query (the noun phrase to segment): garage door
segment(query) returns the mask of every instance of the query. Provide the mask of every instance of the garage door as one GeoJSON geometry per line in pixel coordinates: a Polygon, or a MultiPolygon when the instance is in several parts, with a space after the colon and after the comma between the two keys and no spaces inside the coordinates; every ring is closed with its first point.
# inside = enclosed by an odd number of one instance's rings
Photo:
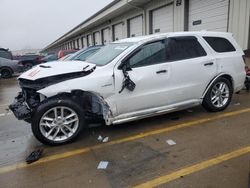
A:
{"type": "Polygon", "coordinates": [[[189,0],[189,31],[201,30],[218,31],[227,31],[228,19],[229,0],[189,0]]]}
{"type": "Polygon", "coordinates": [[[88,46],[92,46],[93,45],[92,40],[92,36],[89,34],[87,37],[87,44],[88,46]]]}
{"type": "Polygon", "coordinates": [[[123,38],[123,25],[121,22],[120,24],[114,25],[113,28],[113,36],[114,34],[113,38],[114,42],[115,40],[119,40],[123,38]]]}
{"type": "Polygon", "coordinates": [[[99,31],[97,32],[95,32],[94,35],[94,41],[95,45],[100,45],[101,44],[101,40],[100,33],[99,31]]]}
{"type": "Polygon", "coordinates": [[[110,29],[108,28],[104,29],[102,31],[102,35],[103,39],[102,37],[102,42],[104,45],[110,43],[111,42],[110,33],[110,29]]]}
{"type": "Polygon", "coordinates": [[[151,15],[152,17],[152,24],[151,29],[152,29],[151,33],[157,33],[172,32],[174,27],[173,6],[173,4],[166,6],[152,11],[151,15]]]}
{"type": "Polygon", "coordinates": [[[142,36],[143,34],[143,16],[138,16],[138,17],[131,19],[128,21],[129,34],[129,38],[130,37],[142,36]]]}

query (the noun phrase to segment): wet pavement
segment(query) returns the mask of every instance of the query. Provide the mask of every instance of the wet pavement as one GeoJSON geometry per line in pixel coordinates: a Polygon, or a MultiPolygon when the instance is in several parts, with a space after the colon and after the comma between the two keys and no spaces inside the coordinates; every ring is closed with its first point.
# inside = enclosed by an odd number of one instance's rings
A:
{"type": "Polygon", "coordinates": [[[85,129],[77,141],[68,145],[57,147],[49,147],[41,144],[32,136],[30,125],[22,121],[16,120],[14,116],[6,110],[19,90],[16,78],[6,80],[0,79],[0,188],[13,187],[98,187],[106,188],[113,187],[131,187],[148,183],[144,187],[189,188],[248,188],[250,165],[250,152],[240,153],[239,149],[244,148],[247,152],[250,145],[250,94],[244,90],[239,94],[234,96],[232,103],[226,111],[218,113],[208,113],[202,107],[198,107],[183,111],[116,126],[85,129]],[[39,148],[44,149],[43,157],[37,162],[30,165],[25,165],[25,158],[34,150],[39,148]],[[100,161],[109,161],[107,168],[103,170],[96,169],[100,161]],[[100,136],[109,138],[108,143],[102,143],[96,139],[100,136]],[[170,139],[177,143],[171,146],[165,142],[170,139]],[[232,153],[225,158],[224,154],[232,153]],[[178,171],[185,172],[184,175],[178,171]],[[220,160],[218,164],[214,162],[220,160]],[[208,163],[203,164],[204,160],[208,163]],[[222,156],[219,160],[218,156],[222,156]]]}

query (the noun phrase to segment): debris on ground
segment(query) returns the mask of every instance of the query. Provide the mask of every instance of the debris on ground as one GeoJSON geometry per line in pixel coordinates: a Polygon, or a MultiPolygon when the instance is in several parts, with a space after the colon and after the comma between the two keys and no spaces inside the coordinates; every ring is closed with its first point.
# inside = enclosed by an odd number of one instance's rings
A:
{"type": "Polygon", "coordinates": [[[171,146],[173,145],[177,145],[175,144],[177,143],[172,140],[166,140],[166,143],[171,146]]]}
{"type": "Polygon", "coordinates": [[[103,139],[101,135],[98,135],[100,136],[96,139],[99,141],[103,141],[101,140],[103,139]]]}
{"type": "Polygon", "coordinates": [[[242,105],[238,102],[233,105],[237,106],[242,105]]]}
{"type": "Polygon", "coordinates": [[[43,151],[42,149],[37,149],[39,150],[36,150],[32,152],[31,153],[26,159],[26,163],[29,164],[33,163],[33,162],[37,161],[41,158],[43,151]]]}
{"type": "Polygon", "coordinates": [[[98,166],[97,169],[106,169],[109,163],[108,161],[101,161],[98,166]]]}
{"type": "Polygon", "coordinates": [[[110,137],[105,137],[102,142],[104,143],[108,142],[109,138],[110,137]]]}
{"type": "Polygon", "coordinates": [[[109,141],[109,137],[102,137],[100,134],[99,137],[96,139],[99,141],[105,143],[109,141]]]}

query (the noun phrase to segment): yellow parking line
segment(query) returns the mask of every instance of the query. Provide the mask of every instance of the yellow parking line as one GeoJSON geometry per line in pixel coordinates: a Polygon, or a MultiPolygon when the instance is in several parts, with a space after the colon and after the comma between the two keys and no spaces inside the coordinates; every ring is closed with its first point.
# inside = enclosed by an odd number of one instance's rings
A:
{"type": "Polygon", "coordinates": [[[161,129],[151,131],[123,138],[108,142],[109,143],[100,144],[93,146],[75,150],[70,151],[58,154],[56,154],[42,158],[38,161],[34,163],[28,165],[25,163],[21,163],[3,167],[0,168],[0,174],[3,173],[9,172],[14,170],[21,169],[35,165],[44,163],[73,156],[89,152],[91,150],[99,149],[105,147],[114,145],[128,142],[146,137],[159,134],[162,133],[169,132],[183,128],[185,128],[197,125],[211,121],[216,120],[223,118],[234,116],[238,115],[243,113],[250,112],[250,108],[246,108],[241,110],[230,112],[225,113],[214,116],[210,118],[205,118],[198,120],[188,122],[175,125],[175,126],[168,127],[161,129]]]}
{"type": "Polygon", "coordinates": [[[163,184],[165,184],[169,182],[177,179],[181,177],[181,176],[185,176],[202,170],[218,164],[237,157],[250,153],[250,146],[249,146],[231,152],[202,162],[196,164],[173,172],[164,176],[157,178],[147,182],[140,185],[134,186],[134,188],[149,188],[159,186],[163,184]]]}

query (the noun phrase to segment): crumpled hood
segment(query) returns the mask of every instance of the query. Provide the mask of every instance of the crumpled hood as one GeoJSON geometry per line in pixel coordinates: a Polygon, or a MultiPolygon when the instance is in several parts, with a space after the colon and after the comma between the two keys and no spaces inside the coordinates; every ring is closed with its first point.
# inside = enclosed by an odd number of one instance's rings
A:
{"type": "Polygon", "coordinates": [[[35,80],[39,79],[53,76],[60,75],[77,72],[88,71],[94,68],[96,65],[85,62],[79,61],[53,61],[55,62],[51,62],[43,64],[38,65],[19,76],[19,78],[24,79],[31,80],[35,80]]]}

